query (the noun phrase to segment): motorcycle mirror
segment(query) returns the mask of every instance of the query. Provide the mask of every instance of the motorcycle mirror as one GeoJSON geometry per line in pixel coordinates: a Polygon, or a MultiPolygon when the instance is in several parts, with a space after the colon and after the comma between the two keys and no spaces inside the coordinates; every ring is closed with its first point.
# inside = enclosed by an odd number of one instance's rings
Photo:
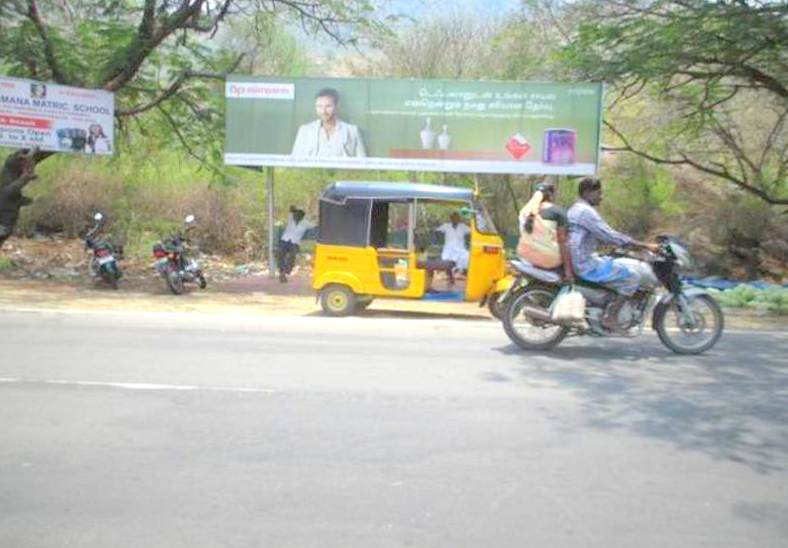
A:
{"type": "Polygon", "coordinates": [[[195,216],[190,214],[191,215],[187,215],[184,220],[186,224],[190,224],[194,222],[195,220],[195,216]]]}
{"type": "Polygon", "coordinates": [[[94,218],[95,221],[100,221],[103,219],[103,215],[100,213],[95,213],[94,218]]]}

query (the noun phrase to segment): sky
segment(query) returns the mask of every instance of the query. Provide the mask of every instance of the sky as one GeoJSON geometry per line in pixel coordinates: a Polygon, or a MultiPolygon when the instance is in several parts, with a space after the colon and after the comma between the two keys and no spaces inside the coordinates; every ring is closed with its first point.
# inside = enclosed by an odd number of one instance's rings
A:
{"type": "Polygon", "coordinates": [[[404,12],[416,17],[420,15],[434,15],[454,10],[474,12],[484,15],[494,15],[517,9],[521,5],[521,0],[389,0],[392,11],[404,12]]]}

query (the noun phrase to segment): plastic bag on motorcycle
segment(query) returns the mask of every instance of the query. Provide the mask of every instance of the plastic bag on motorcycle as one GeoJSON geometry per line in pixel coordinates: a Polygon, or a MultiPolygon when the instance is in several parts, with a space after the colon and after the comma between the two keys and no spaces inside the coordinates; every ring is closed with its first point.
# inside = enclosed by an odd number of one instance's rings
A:
{"type": "Polygon", "coordinates": [[[554,321],[567,322],[582,322],[585,317],[585,312],[586,302],[585,297],[571,286],[566,286],[561,289],[551,305],[551,317],[554,321]]]}

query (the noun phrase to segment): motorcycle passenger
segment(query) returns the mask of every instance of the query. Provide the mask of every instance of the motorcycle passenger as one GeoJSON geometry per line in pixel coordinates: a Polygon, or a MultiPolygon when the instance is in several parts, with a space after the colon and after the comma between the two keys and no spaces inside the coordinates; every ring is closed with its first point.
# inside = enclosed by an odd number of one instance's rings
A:
{"type": "Polygon", "coordinates": [[[617,260],[608,256],[601,256],[596,253],[597,244],[604,244],[645,249],[655,252],[659,249],[657,245],[638,241],[611,228],[594,208],[602,202],[602,188],[600,179],[588,177],[581,180],[579,186],[579,200],[568,210],[569,232],[569,247],[575,272],[582,279],[608,287],[616,291],[616,299],[606,310],[601,322],[607,330],[612,331],[616,329],[618,314],[627,299],[637,291],[639,282],[638,276],[617,260]]]}
{"type": "Polygon", "coordinates": [[[545,181],[536,185],[535,192],[531,199],[521,210],[518,217],[520,233],[520,238],[517,249],[518,256],[536,266],[545,269],[555,269],[563,264],[563,281],[570,284],[574,282],[574,276],[571,257],[567,244],[568,236],[568,220],[566,210],[553,203],[555,188],[552,183],[545,181]]]}

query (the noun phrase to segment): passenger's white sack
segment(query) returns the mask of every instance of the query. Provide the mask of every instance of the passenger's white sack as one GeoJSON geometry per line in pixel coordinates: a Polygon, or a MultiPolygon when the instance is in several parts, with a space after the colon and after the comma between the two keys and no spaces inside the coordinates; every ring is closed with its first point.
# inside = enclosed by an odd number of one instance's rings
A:
{"type": "Polygon", "coordinates": [[[583,295],[571,286],[565,286],[559,292],[552,304],[551,309],[551,316],[554,321],[571,321],[580,322],[584,320],[586,302],[583,295]]]}

